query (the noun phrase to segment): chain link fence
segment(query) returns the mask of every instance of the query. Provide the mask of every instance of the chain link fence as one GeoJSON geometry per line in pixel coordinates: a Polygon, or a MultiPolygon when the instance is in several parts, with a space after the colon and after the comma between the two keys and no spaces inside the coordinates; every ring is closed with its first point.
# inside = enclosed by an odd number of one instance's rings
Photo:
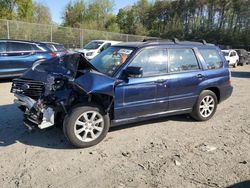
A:
{"type": "Polygon", "coordinates": [[[48,42],[55,42],[63,44],[67,48],[81,48],[83,45],[92,40],[105,40],[130,41],[142,41],[146,36],[133,35],[117,33],[93,30],[74,28],[57,26],[58,25],[51,25],[31,23],[9,20],[4,20],[0,19],[0,39],[9,39],[28,40],[48,42]]]}

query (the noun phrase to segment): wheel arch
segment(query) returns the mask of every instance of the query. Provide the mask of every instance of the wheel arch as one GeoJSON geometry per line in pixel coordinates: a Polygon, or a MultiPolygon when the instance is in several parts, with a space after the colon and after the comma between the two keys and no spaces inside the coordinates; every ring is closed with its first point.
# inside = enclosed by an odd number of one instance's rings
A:
{"type": "Polygon", "coordinates": [[[213,94],[214,92],[217,98],[218,104],[220,102],[221,92],[220,94],[220,89],[217,87],[209,87],[204,89],[205,90],[209,90],[213,92],[213,94]]]}
{"type": "MultiPolygon", "coordinates": [[[[83,98],[80,101],[81,104],[83,105],[87,104],[86,105],[91,103],[97,105],[101,107],[104,112],[110,116],[110,119],[113,119],[113,111],[114,111],[113,107],[114,101],[114,97],[110,95],[97,93],[90,93],[92,94],[88,94],[88,96],[83,98]]],[[[79,103],[78,104],[79,106],[79,103]]]]}

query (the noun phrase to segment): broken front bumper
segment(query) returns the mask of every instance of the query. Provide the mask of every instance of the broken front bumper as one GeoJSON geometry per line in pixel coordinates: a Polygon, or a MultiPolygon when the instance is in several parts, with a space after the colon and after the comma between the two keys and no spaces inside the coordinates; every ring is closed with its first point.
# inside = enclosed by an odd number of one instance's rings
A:
{"type": "Polygon", "coordinates": [[[15,97],[18,98],[14,100],[15,103],[21,106],[25,107],[24,118],[24,124],[30,129],[35,126],[40,127],[38,128],[43,129],[53,126],[55,121],[55,111],[50,107],[48,107],[40,104],[39,105],[40,101],[36,101],[33,99],[29,97],[19,94],[15,94],[15,97]]]}

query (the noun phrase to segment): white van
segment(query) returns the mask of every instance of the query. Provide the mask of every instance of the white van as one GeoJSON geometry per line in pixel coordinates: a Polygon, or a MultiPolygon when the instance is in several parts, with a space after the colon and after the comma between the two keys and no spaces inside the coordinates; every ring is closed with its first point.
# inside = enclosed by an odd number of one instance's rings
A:
{"type": "Polygon", "coordinates": [[[101,52],[106,49],[112,45],[116,44],[121,42],[122,41],[118,41],[102,40],[92,40],[92,41],[88,43],[84,46],[83,45],[83,49],[80,49],[76,50],[82,53],[84,53],[85,57],[89,60],[93,59],[93,58],[101,52]]]}
{"type": "Polygon", "coordinates": [[[231,64],[233,67],[237,67],[237,66],[239,62],[239,57],[236,51],[234,50],[222,50],[223,54],[224,55],[226,59],[230,66],[231,64]]]}

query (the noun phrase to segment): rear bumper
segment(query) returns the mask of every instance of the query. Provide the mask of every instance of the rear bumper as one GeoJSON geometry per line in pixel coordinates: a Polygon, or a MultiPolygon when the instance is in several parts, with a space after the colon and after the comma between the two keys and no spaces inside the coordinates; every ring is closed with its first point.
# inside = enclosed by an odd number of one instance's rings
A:
{"type": "Polygon", "coordinates": [[[221,88],[220,95],[220,102],[224,101],[229,98],[232,94],[233,90],[233,87],[230,85],[226,85],[228,86],[223,86],[225,87],[221,88]]]}

